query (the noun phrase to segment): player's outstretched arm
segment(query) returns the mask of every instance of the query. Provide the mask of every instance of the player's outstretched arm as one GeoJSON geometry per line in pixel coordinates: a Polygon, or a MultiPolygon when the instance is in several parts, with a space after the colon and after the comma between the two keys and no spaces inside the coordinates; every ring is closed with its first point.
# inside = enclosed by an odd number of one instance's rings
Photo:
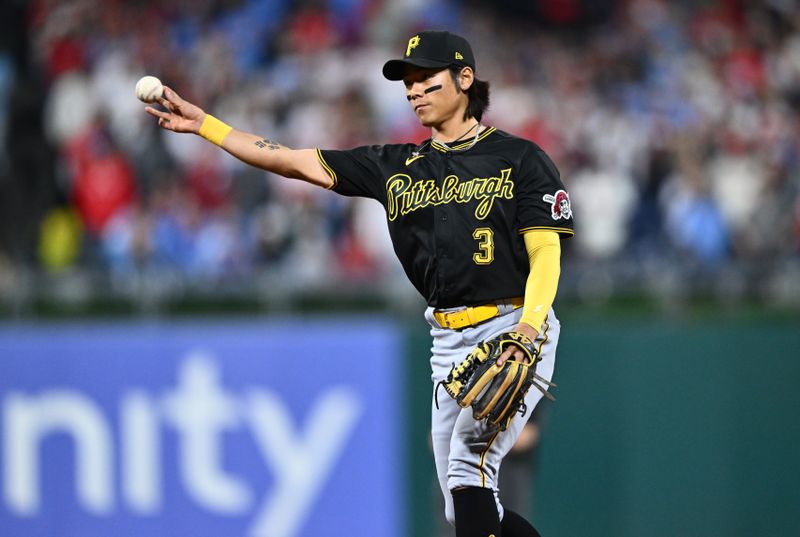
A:
{"type": "Polygon", "coordinates": [[[199,107],[183,99],[172,89],[164,87],[163,96],[157,100],[165,108],[165,112],[149,106],[144,110],[157,118],[160,127],[178,133],[191,133],[201,135],[215,142],[232,155],[246,163],[285,177],[299,179],[327,188],[332,185],[332,181],[319,162],[315,149],[290,149],[278,143],[256,135],[232,129],[207,114],[199,107]]]}

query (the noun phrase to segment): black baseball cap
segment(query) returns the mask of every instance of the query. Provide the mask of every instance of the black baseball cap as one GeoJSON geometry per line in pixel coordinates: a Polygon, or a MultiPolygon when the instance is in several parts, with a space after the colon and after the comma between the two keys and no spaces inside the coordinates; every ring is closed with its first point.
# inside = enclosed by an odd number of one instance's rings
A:
{"type": "Polygon", "coordinates": [[[475,70],[475,60],[471,47],[465,38],[446,31],[424,31],[415,35],[408,40],[404,58],[387,61],[383,67],[383,76],[390,80],[402,80],[407,66],[414,66],[422,68],[446,68],[452,65],[463,66],[468,66],[475,70]]]}

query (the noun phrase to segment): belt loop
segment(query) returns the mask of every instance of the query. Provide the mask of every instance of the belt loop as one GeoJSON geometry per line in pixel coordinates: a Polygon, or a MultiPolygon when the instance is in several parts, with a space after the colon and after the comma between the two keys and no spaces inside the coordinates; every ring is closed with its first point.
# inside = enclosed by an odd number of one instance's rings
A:
{"type": "Polygon", "coordinates": [[[501,300],[503,301],[498,301],[496,305],[497,307],[498,312],[498,316],[502,316],[508,313],[512,307],[507,300],[501,300]]]}
{"type": "Polygon", "coordinates": [[[478,320],[474,317],[475,309],[471,307],[467,308],[465,312],[469,323],[468,327],[469,326],[473,326],[477,324],[478,320]]]}

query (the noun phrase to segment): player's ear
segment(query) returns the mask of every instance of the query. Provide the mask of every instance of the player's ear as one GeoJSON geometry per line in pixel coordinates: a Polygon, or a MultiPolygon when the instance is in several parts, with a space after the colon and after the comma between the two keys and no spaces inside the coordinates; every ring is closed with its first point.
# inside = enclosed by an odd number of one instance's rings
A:
{"type": "Polygon", "coordinates": [[[458,78],[458,83],[460,88],[462,92],[466,92],[472,85],[474,81],[474,70],[470,67],[464,67],[460,72],[458,78]]]}

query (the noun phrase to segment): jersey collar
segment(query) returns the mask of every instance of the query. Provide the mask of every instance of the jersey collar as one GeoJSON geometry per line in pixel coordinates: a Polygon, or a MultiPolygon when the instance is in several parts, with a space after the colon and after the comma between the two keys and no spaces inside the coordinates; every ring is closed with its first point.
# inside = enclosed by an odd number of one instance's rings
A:
{"type": "MultiPolygon", "coordinates": [[[[449,146],[449,148],[434,140],[431,141],[431,147],[443,153],[447,153],[449,150],[456,151],[463,150],[469,147],[473,142],[472,138],[456,145],[449,146]]],[[[488,127],[477,137],[476,145],[497,129],[494,127],[488,127]]]]}

